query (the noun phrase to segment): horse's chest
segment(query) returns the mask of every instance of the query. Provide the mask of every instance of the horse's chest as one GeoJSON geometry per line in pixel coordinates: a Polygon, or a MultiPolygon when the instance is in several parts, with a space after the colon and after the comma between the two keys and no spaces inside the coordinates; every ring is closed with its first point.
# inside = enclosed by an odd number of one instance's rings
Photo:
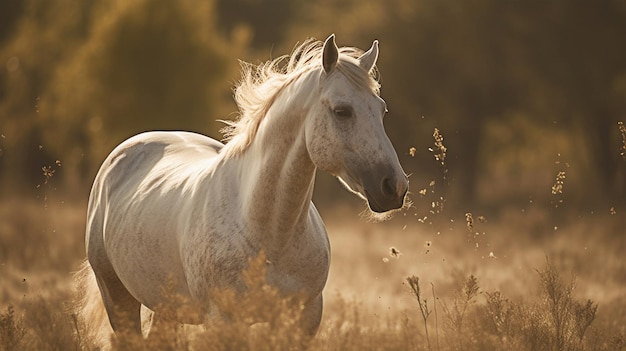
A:
{"type": "Polygon", "coordinates": [[[320,242],[319,245],[310,246],[305,249],[291,248],[287,248],[283,254],[276,259],[269,259],[267,263],[267,279],[270,284],[277,287],[280,291],[286,294],[295,293],[304,293],[313,297],[320,293],[325,285],[328,274],[329,264],[329,251],[327,246],[320,242]]]}
{"type": "Polygon", "coordinates": [[[242,293],[247,288],[242,273],[247,269],[254,273],[258,268],[248,266],[249,260],[253,260],[262,250],[267,257],[262,263],[266,272],[267,283],[279,289],[283,294],[302,293],[314,297],[320,293],[326,282],[329,266],[329,248],[327,236],[323,227],[305,228],[289,237],[286,244],[273,240],[267,241],[267,230],[263,235],[248,231],[246,225],[239,223],[228,223],[228,216],[223,223],[220,216],[214,216],[209,230],[194,230],[199,235],[188,235],[183,249],[188,283],[193,295],[205,296],[207,290],[215,288],[231,288],[242,293]],[[222,230],[227,223],[231,230],[222,230]]]}

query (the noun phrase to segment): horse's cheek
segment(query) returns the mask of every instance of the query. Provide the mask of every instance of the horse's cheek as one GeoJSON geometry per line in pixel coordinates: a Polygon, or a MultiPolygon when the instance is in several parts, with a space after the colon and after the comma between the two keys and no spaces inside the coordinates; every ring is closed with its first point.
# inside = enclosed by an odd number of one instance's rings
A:
{"type": "Polygon", "coordinates": [[[313,128],[310,138],[307,138],[307,148],[311,159],[317,168],[334,175],[338,174],[341,168],[340,159],[338,151],[338,143],[336,133],[332,132],[328,124],[320,123],[313,128]]]}

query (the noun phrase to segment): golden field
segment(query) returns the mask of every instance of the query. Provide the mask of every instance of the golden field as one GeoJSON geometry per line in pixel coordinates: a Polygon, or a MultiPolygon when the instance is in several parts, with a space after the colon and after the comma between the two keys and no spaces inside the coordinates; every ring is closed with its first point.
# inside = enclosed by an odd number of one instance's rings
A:
{"type": "MultiPolygon", "coordinates": [[[[323,321],[318,336],[308,345],[311,350],[474,350],[499,349],[530,350],[544,349],[591,350],[623,350],[626,342],[626,262],[623,258],[626,243],[622,237],[626,221],[618,209],[607,209],[603,212],[564,216],[550,216],[551,209],[535,208],[530,204],[524,208],[507,210],[492,218],[478,213],[453,215],[428,209],[421,213],[415,206],[397,214],[389,221],[381,223],[367,222],[354,207],[320,208],[329,233],[332,247],[331,271],[326,289],[323,321]],[[421,311],[414,287],[421,287],[421,311]]],[[[72,271],[77,270],[84,256],[83,241],[86,206],[84,202],[65,202],[54,194],[47,197],[6,201],[0,206],[0,350],[93,350],[97,348],[71,310],[72,292],[72,271]]],[[[192,350],[203,349],[299,349],[290,328],[279,327],[258,333],[258,328],[225,325],[200,330],[187,327],[174,332],[155,331],[148,340],[113,343],[115,350],[143,349],[192,350]]],[[[414,194],[415,204],[426,200],[414,194]]],[[[285,311],[276,310],[277,317],[285,311]]]]}

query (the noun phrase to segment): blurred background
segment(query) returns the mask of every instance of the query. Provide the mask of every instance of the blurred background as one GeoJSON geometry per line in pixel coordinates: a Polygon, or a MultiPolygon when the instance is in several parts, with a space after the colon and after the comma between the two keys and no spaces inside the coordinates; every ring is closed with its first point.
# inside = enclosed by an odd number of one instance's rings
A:
{"type": "MultiPolygon", "coordinates": [[[[453,209],[498,213],[504,208],[531,203],[561,208],[564,212],[594,209],[605,212],[626,204],[625,130],[617,122],[626,121],[626,4],[622,0],[583,2],[560,0],[549,1],[329,0],[276,0],[150,1],[144,0],[76,1],[1,0],[0,4],[0,200],[23,196],[36,197],[53,190],[69,200],[85,201],[97,169],[108,153],[123,140],[145,130],[190,130],[221,139],[219,119],[235,118],[231,87],[240,78],[239,60],[257,63],[289,53],[296,43],[312,37],[322,40],[334,32],[340,45],[368,49],[374,39],[380,40],[381,52],[378,64],[382,77],[382,94],[390,107],[385,126],[407,173],[411,174],[411,188],[416,206],[431,206],[431,199],[422,201],[416,193],[436,183],[437,198],[453,209]],[[437,127],[447,150],[444,166],[432,156],[438,152],[432,133],[437,127]],[[562,191],[551,190],[561,179],[562,191]]],[[[363,206],[346,192],[337,195],[337,183],[321,175],[314,198],[318,202],[363,206]]]]}
{"type": "MultiPolygon", "coordinates": [[[[333,248],[331,270],[325,294],[327,331],[351,298],[358,302],[362,325],[410,320],[419,322],[416,305],[404,282],[407,276],[416,274],[446,302],[471,273],[480,279],[481,291],[499,291],[540,311],[546,300],[539,290],[538,273],[548,260],[578,279],[575,297],[599,302],[596,338],[626,343],[626,126],[626,2],[622,0],[569,1],[443,0],[175,0],[0,0],[0,320],[12,316],[6,305],[17,305],[17,316],[26,312],[26,324],[45,346],[59,335],[74,336],[70,326],[65,334],[56,331],[60,320],[72,327],[72,319],[61,310],[71,295],[71,275],[85,257],[84,240],[86,204],[95,174],[108,153],[126,138],[146,130],[189,130],[220,139],[221,120],[237,117],[231,89],[240,78],[240,60],[258,63],[290,53],[297,43],[311,37],[323,40],[335,32],[338,45],[368,49],[374,39],[379,39],[382,95],[390,108],[384,126],[410,179],[412,206],[385,223],[370,223],[357,217],[365,205],[328,175],[319,173],[313,197],[328,227],[333,248]],[[46,306],[55,323],[42,323],[41,307],[46,306]],[[40,305],[28,305],[32,299],[41,299],[40,305]]],[[[79,349],[70,341],[54,349],[79,349]]]]}

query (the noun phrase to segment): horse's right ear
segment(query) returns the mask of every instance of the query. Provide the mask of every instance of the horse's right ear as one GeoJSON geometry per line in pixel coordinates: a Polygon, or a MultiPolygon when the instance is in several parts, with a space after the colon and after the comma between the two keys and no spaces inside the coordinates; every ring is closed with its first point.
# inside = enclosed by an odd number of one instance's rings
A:
{"type": "Polygon", "coordinates": [[[339,51],[338,53],[338,48],[335,42],[335,35],[331,34],[326,40],[323,47],[323,51],[322,62],[324,71],[328,74],[333,70],[337,63],[338,59],[339,51]]]}

